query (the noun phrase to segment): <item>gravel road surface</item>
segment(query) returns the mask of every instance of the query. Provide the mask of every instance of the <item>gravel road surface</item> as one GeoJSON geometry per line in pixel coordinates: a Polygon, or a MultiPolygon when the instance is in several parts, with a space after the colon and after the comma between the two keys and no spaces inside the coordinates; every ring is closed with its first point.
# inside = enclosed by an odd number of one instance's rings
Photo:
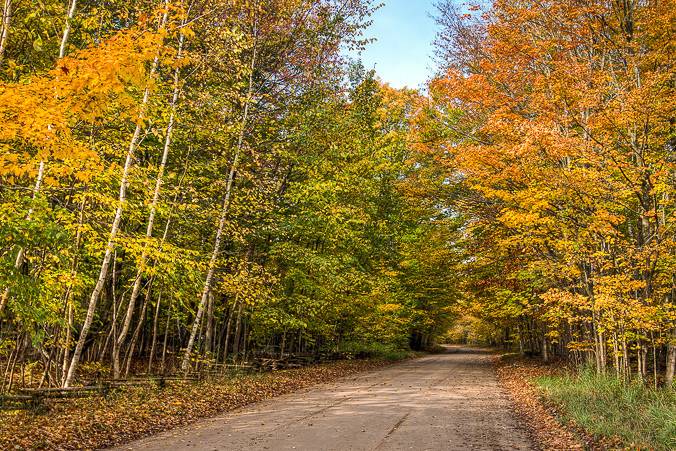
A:
{"type": "Polygon", "coordinates": [[[273,450],[529,450],[535,447],[512,413],[509,400],[497,382],[489,353],[479,349],[449,347],[447,352],[404,362],[376,371],[353,376],[334,383],[316,386],[311,389],[282,396],[219,416],[122,446],[118,450],[273,450]]]}

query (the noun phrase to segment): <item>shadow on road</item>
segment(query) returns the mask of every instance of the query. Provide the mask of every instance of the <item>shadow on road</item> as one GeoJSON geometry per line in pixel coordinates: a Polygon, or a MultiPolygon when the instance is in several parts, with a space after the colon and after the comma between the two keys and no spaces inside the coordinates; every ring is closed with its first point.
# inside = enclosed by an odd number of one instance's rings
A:
{"type": "Polygon", "coordinates": [[[495,348],[475,346],[465,345],[445,344],[441,345],[445,350],[440,353],[445,354],[469,354],[482,355],[491,354],[495,352],[495,348]]]}
{"type": "Polygon", "coordinates": [[[250,451],[288,451],[295,450],[332,451],[375,451],[420,449],[439,450],[531,450],[534,446],[511,411],[509,400],[499,385],[492,367],[491,348],[455,345],[444,345],[444,352],[405,361],[381,370],[361,374],[305,391],[278,397],[186,428],[169,432],[121,447],[118,451],[133,449],[148,451],[211,451],[219,449],[250,451]]]}

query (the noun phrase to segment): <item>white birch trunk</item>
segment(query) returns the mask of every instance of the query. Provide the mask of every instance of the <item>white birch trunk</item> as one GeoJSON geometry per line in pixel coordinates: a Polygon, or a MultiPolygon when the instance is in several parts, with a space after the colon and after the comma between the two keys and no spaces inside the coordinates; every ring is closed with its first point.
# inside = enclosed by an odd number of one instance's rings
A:
{"type": "Polygon", "coordinates": [[[76,9],[76,0],[71,0],[69,8],[67,12],[66,20],[64,28],[61,42],[59,52],[59,59],[64,58],[66,49],[68,40],[70,35],[72,19],[73,19],[76,9]]]}
{"type": "MultiPolygon", "coordinates": [[[[173,92],[170,107],[170,115],[168,121],[162,157],[161,162],[159,166],[148,218],[146,233],[146,242],[144,242],[138,267],[124,321],[120,332],[117,341],[116,351],[113,356],[113,364],[114,372],[113,376],[116,380],[119,376],[119,356],[120,350],[127,336],[140,290],[142,277],[147,262],[148,250],[148,242],[152,237],[157,207],[158,202],[171,143],[172,135],[175,121],[175,117],[180,88],[179,80],[180,72],[179,68],[176,68],[173,76],[173,92]]],[[[181,57],[182,49],[184,41],[184,35],[180,35],[179,41],[177,59],[181,57]]]]}
{"type": "MultiPolygon", "coordinates": [[[[32,199],[35,200],[41,187],[44,176],[44,171],[45,167],[44,162],[40,162],[36,181],[32,195],[32,199]]],[[[0,313],[1,315],[7,303],[9,296],[9,285],[3,292],[2,297],[0,297],[0,313]]],[[[21,246],[18,251],[14,266],[18,270],[24,262],[24,250],[21,246]]],[[[33,209],[31,205],[25,219],[30,220],[33,213],[33,209]]]]}
{"type": "MultiPolygon", "coordinates": [[[[133,164],[134,154],[138,144],[150,94],[150,87],[146,86],[141,103],[135,129],[129,144],[121,179],[118,200],[118,204],[109,234],[105,252],[96,284],[91,294],[85,320],[72,357],[63,387],[69,387],[73,380],[89,330],[93,321],[97,304],[107,277],[111,258],[114,249],[116,237],[119,229],[126,200],[126,192],[129,174],[133,164]]],[[[150,69],[149,78],[153,79],[159,63],[159,54],[154,59],[150,69]]],[[[165,12],[160,23],[160,28],[165,26],[169,13],[165,12]]]]}
{"type": "Polygon", "coordinates": [[[11,18],[11,14],[12,0],[4,0],[2,15],[2,21],[0,24],[0,65],[3,59],[6,48],[6,44],[9,33],[9,30],[11,18]]]}
{"type": "Polygon", "coordinates": [[[247,97],[245,101],[244,110],[240,126],[240,131],[235,154],[227,180],[226,189],[213,249],[209,264],[205,281],[197,311],[192,327],[191,332],[181,366],[181,370],[185,372],[189,367],[191,354],[195,341],[196,336],[201,323],[209,293],[211,289],[215,268],[221,245],[223,232],[228,214],[233,184],[235,176],[238,166],[246,127],[248,119],[249,107],[253,91],[253,73],[256,62],[256,48],[254,43],[253,53],[250,67],[249,82],[247,97]]]}

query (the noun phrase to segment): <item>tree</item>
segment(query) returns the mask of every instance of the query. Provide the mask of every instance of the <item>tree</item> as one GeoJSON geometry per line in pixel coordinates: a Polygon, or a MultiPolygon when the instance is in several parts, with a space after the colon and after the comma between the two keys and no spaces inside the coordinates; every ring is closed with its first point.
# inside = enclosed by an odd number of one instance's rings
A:
{"type": "Polygon", "coordinates": [[[444,33],[438,44],[447,69],[431,86],[451,135],[455,165],[474,194],[465,206],[473,231],[473,245],[483,249],[484,267],[493,267],[501,279],[492,281],[479,272],[477,287],[486,295],[487,282],[502,304],[509,304],[515,295],[523,300],[508,326],[523,330],[536,322],[542,342],[538,347],[546,355],[551,344],[588,357],[604,372],[611,354],[618,374],[628,375],[630,352],[635,351],[638,376],[645,377],[648,346],[654,353],[672,354],[671,333],[673,317],[673,240],[669,226],[673,212],[673,170],[671,138],[672,88],[669,81],[670,62],[664,58],[663,47],[671,44],[666,28],[673,4],[659,3],[564,2],[555,4],[501,1],[486,9],[476,8],[464,14],[442,5],[444,33]]]}

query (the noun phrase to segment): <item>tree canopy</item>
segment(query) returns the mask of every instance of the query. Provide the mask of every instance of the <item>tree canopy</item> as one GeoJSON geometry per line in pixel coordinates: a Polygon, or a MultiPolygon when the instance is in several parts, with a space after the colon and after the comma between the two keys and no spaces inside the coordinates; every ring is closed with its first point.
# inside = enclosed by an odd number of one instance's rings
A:
{"type": "Polygon", "coordinates": [[[438,3],[437,72],[425,92],[392,88],[346,54],[369,44],[362,34],[376,5],[368,0],[231,0],[45,1],[37,11],[26,0],[4,0],[0,33],[0,350],[10,390],[17,361],[31,363],[51,386],[75,385],[87,369],[102,368],[116,378],[136,372],[169,372],[245,359],[255,354],[425,349],[446,338],[516,345],[524,352],[562,355],[628,377],[633,373],[671,384],[676,364],[675,156],[674,148],[673,1],[624,2],[578,1],[545,2],[500,0],[459,10],[451,0],[438,3]]]}

